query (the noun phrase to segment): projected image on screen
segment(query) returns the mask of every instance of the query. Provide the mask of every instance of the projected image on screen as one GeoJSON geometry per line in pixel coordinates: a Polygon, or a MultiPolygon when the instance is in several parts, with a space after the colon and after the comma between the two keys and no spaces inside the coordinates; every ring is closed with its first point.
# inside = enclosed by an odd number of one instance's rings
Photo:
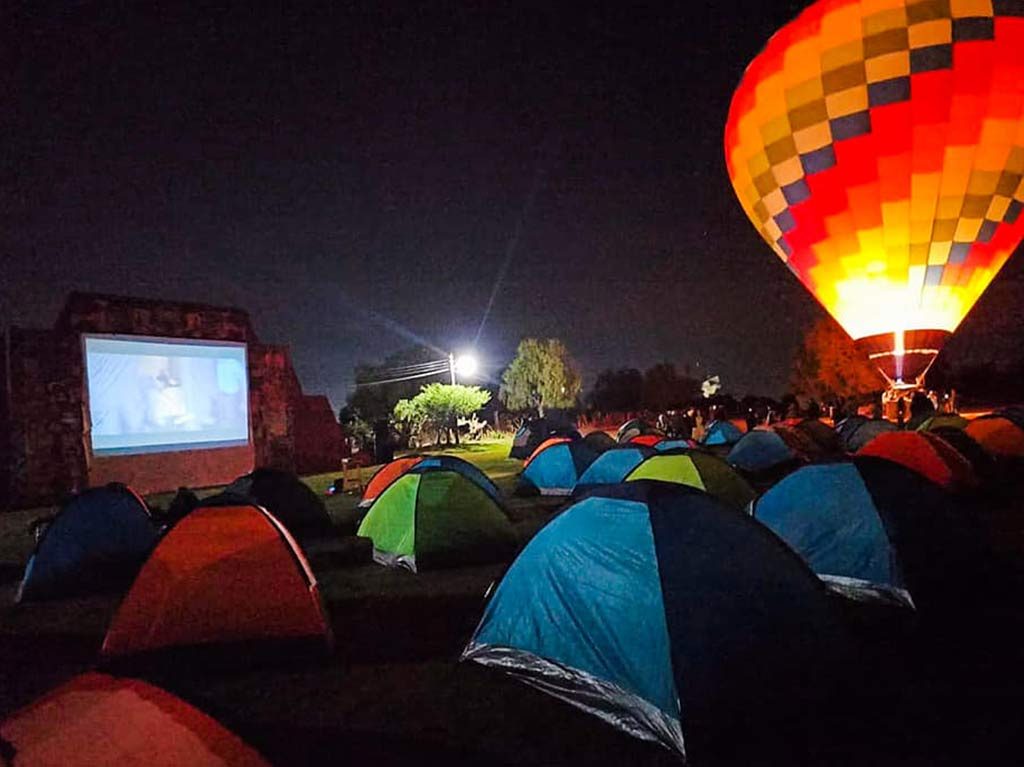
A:
{"type": "Polygon", "coordinates": [[[86,337],[85,346],[92,447],[95,454],[118,454],[223,447],[246,444],[248,440],[248,388],[245,345],[153,340],[139,341],[108,337],[86,337]]]}

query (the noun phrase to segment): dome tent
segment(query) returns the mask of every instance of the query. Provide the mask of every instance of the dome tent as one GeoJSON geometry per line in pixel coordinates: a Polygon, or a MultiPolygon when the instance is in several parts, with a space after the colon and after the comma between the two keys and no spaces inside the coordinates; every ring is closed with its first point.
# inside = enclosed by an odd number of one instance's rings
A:
{"type": "Polygon", "coordinates": [[[88,673],[76,677],[0,723],[0,757],[8,747],[13,755],[3,763],[14,765],[116,765],[120,767],[266,767],[267,763],[257,752],[213,719],[169,692],[137,679],[118,678],[98,673],[88,673]]]}
{"type": "Polygon", "coordinates": [[[861,419],[853,422],[849,419],[841,424],[837,431],[844,449],[848,452],[854,453],[879,435],[897,431],[898,427],[893,423],[884,419],[861,419]]]}
{"type": "Polygon", "coordinates": [[[633,438],[643,435],[649,435],[664,436],[661,431],[639,418],[629,419],[619,427],[616,433],[616,441],[621,444],[630,442],[633,438]]]}
{"type": "Polygon", "coordinates": [[[430,468],[443,467],[460,473],[475,482],[493,498],[500,502],[501,494],[497,487],[489,477],[473,464],[457,456],[445,455],[416,455],[396,459],[382,467],[369,482],[359,506],[367,509],[379,495],[397,478],[410,471],[430,468]]]}
{"type": "Polygon", "coordinates": [[[65,504],[45,530],[28,562],[16,598],[17,602],[66,597],[127,586],[157,541],[158,531],[143,500],[127,486],[113,484],[87,490],[74,496],[65,504]]]}
{"type": "Polygon", "coordinates": [[[994,414],[977,418],[971,421],[965,428],[965,432],[995,458],[1001,460],[1024,459],[1024,427],[1018,423],[1009,415],[994,414]]]}
{"type": "Polygon", "coordinates": [[[571,495],[579,478],[599,455],[582,440],[551,443],[534,455],[526,464],[517,484],[517,493],[522,494],[536,493],[556,496],[571,495]]]}
{"type": "Polygon", "coordinates": [[[845,637],[833,614],[822,584],[785,545],[746,515],[731,513],[712,497],[689,488],[651,481],[601,488],[567,509],[533,538],[500,581],[462,658],[504,671],[639,738],[654,741],[685,756],[685,731],[692,721],[735,722],[754,710],[761,717],[807,706],[806,700],[830,695],[826,681],[832,662],[844,658],[845,637]]]}
{"type": "Polygon", "coordinates": [[[655,454],[655,450],[647,446],[632,444],[624,444],[608,450],[600,455],[587,468],[580,477],[573,491],[574,495],[581,494],[598,485],[620,483],[637,466],[650,456],[655,454]]]}
{"type": "Polygon", "coordinates": [[[329,647],[333,640],[316,581],[300,548],[281,523],[264,509],[254,506],[201,506],[178,522],[163,538],[146,561],[108,628],[101,652],[108,662],[128,656],[185,648],[227,649],[254,642],[313,642],[321,647],[329,647]]]}
{"type": "Polygon", "coordinates": [[[722,446],[735,444],[742,437],[743,433],[735,424],[730,421],[724,420],[714,420],[707,427],[704,435],[700,443],[705,446],[722,446]]]}
{"type": "Polygon", "coordinates": [[[513,444],[508,457],[524,460],[534,453],[539,445],[550,437],[565,437],[571,439],[579,439],[581,434],[571,425],[548,418],[533,418],[524,423],[516,432],[513,438],[513,444]]]}
{"type": "Polygon", "coordinates": [[[376,500],[360,525],[357,535],[372,539],[375,560],[384,565],[406,567],[414,572],[428,568],[499,561],[511,555],[519,543],[515,531],[500,504],[475,482],[459,472],[443,466],[416,468],[395,480],[376,500]]]}
{"type": "Polygon", "coordinates": [[[615,439],[603,431],[592,431],[583,437],[584,442],[597,452],[601,453],[613,447],[618,444],[615,439]]]}
{"type": "Polygon", "coordinates": [[[912,431],[896,431],[879,435],[858,451],[858,455],[878,457],[895,462],[924,476],[947,490],[958,491],[977,486],[978,480],[968,460],[940,437],[930,432],[912,431]]]}
{"type": "Polygon", "coordinates": [[[368,481],[359,504],[360,508],[368,508],[379,495],[396,479],[424,459],[422,455],[410,455],[398,458],[380,467],[368,481]]]}
{"type": "MultiPolygon", "coordinates": [[[[236,478],[224,491],[224,504],[235,505],[239,499],[261,507],[267,510],[296,537],[328,535],[336,531],[322,499],[294,474],[284,470],[269,468],[258,468],[249,474],[236,478]]],[[[223,502],[207,500],[204,505],[223,502]]]]}
{"type": "Polygon", "coordinates": [[[925,477],[888,460],[872,457],[857,457],[850,461],[805,466],[779,482],[753,504],[753,516],[786,541],[833,590],[853,599],[916,606],[923,600],[933,603],[950,600],[970,591],[982,558],[979,534],[964,510],[943,490],[925,477]]]}
{"type": "Polygon", "coordinates": [[[696,447],[697,443],[690,439],[680,438],[667,438],[658,442],[654,446],[655,450],[662,452],[673,450],[679,450],[690,449],[696,447]]]}
{"type": "Polygon", "coordinates": [[[734,469],[721,459],[697,450],[690,450],[676,453],[658,453],[646,459],[626,476],[625,482],[641,480],[657,480],[685,485],[704,491],[716,497],[727,505],[738,510],[744,509],[756,497],[756,493],[750,486],[734,469]]]}
{"type": "Polygon", "coordinates": [[[751,475],[763,475],[797,465],[803,457],[785,440],[783,435],[775,431],[756,429],[744,435],[731,449],[726,458],[729,464],[751,475]]]}

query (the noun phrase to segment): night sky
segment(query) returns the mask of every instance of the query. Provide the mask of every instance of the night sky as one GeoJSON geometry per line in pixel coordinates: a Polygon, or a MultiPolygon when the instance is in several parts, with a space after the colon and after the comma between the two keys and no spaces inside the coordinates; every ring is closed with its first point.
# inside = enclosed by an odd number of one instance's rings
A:
{"type": "Polygon", "coordinates": [[[70,289],[237,305],[248,310],[262,340],[289,344],[304,387],[343,402],[357,361],[378,359],[420,338],[446,350],[472,345],[507,253],[511,258],[476,349],[499,373],[523,335],[563,338],[591,381],[600,368],[672,362],[697,374],[719,373],[729,391],[779,393],[799,334],[822,311],[755,233],[732,193],[723,162],[722,137],[729,101],[746,64],[803,2],[718,2],[637,11],[620,6],[577,12],[493,3],[339,4],[329,10],[258,11],[251,3],[228,9],[153,10],[140,3],[18,3],[5,9],[0,40],[0,216],[0,322],[49,326],[70,289]]]}

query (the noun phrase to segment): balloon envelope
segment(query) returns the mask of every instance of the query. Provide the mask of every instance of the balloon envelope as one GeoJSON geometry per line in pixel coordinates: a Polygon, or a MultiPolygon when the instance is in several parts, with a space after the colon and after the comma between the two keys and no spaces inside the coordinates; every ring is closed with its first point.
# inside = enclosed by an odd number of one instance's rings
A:
{"type": "Polygon", "coordinates": [[[1021,240],[1024,229],[1022,177],[1024,168],[1024,7],[1021,3],[819,0],[777,33],[750,65],[733,97],[725,135],[726,167],[746,215],[781,259],[894,383],[913,383],[925,370],[1021,240]]]}

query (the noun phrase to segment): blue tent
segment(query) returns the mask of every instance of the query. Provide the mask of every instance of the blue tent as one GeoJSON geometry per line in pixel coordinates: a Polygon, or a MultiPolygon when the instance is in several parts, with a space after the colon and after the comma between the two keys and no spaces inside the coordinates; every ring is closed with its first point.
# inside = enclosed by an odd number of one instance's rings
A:
{"type": "Polygon", "coordinates": [[[526,465],[521,475],[517,491],[523,493],[538,492],[542,495],[571,495],[579,478],[598,457],[598,453],[581,439],[550,445],[536,455],[526,465]]]}
{"type": "Polygon", "coordinates": [[[730,723],[744,712],[756,711],[759,720],[792,705],[799,707],[824,688],[830,663],[842,658],[846,638],[832,613],[825,589],[794,553],[762,526],[692,488],[649,481],[602,487],[565,510],[532,539],[500,581],[462,658],[498,668],[633,735],[685,754],[684,731],[693,720],[730,723]],[[799,690],[800,703],[790,695],[799,690]]]}
{"type": "Polygon", "coordinates": [[[883,433],[897,430],[897,426],[891,422],[883,419],[868,419],[861,416],[851,416],[838,424],[836,428],[837,433],[841,439],[844,449],[852,453],[857,451],[877,436],[883,433]]]}
{"type": "Polygon", "coordinates": [[[641,445],[623,445],[610,449],[601,454],[580,476],[573,493],[580,494],[598,485],[605,484],[614,484],[623,482],[630,471],[656,452],[654,448],[641,445]]]}
{"type": "Polygon", "coordinates": [[[71,596],[115,587],[129,582],[155,545],[158,532],[144,503],[135,492],[119,484],[87,490],[73,497],[59,512],[44,532],[29,560],[16,598],[18,602],[71,596]]]}
{"type": "Polygon", "coordinates": [[[457,472],[474,482],[499,504],[503,504],[501,493],[497,486],[486,474],[473,464],[456,456],[444,455],[427,456],[410,469],[408,473],[422,473],[429,470],[440,468],[457,472]]]}
{"type": "Polygon", "coordinates": [[[672,450],[681,450],[690,449],[694,446],[689,440],[683,439],[666,439],[657,443],[653,448],[659,452],[664,452],[672,450]]]}
{"type": "Polygon", "coordinates": [[[794,463],[800,459],[799,454],[775,431],[757,429],[749,432],[741,437],[731,449],[726,458],[731,465],[749,474],[759,474],[781,468],[794,463]]]}
{"type": "Polygon", "coordinates": [[[743,435],[740,429],[734,424],[728,421],[717,420],[710,423],[700,443],[708,446],[729,445],[736,443],[743,435]]]}
{"type": "Polygon", "coordinates": [[[921,600],[942,600],[969,587],[981,558],[980,540],[968,517],[941,488],[917,473],[882,458],[858,457],[851,461],[807,466],[786,477],[754,503],[753,515],[787,542],[832,590],[854,599],[914,606],[921,600]]]}

